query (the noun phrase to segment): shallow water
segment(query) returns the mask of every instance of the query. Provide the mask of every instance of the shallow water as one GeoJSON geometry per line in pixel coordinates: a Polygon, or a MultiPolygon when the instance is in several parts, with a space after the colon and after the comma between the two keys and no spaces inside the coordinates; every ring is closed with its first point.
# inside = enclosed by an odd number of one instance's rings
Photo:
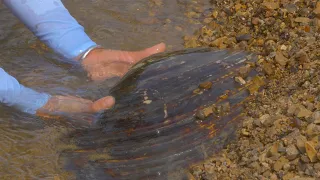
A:
{"type": "MultiPolygon", "coordinates": [[[[190,34],[199,26],[184,15],[187,11],[195,7],[205,8],[209,7],[209,0],[194,1],[188,0],[94,0],[87,1],[74,0],[68,0],[65,4],[73,16],[85,27],[87,32],[97,43],[109,48],[127,50],[138,50],[160,42],[165,42],[168,46],[168,50],[183,49],[183,35],[190,34]]],[[[108,91],[114,80],[107,81],[99,84],[89,81],[83,71],[62,60],[42,45],[4,6],[0,4],[0,66],[26,86],[53,94],[70,94],[93,99],[99,98],[102,91],[108,91]]],[[[48,121],[17,112],[13,109],[1,106],[0,111],[0,179],[70,179],[59,162],[58,139],[64,129],[62,125],[53,121],[48,121]]]]}

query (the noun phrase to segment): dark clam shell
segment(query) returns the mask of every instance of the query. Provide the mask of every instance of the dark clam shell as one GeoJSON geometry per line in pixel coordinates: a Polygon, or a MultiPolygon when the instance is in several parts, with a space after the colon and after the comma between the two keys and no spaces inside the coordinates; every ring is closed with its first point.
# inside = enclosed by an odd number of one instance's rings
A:
{"type": "MultiPolygon", "coordinates": [[[[85,130],[80,130],[72,134],[72,138],[77,144],[78,150],[65,152],[69,159],[69,169],[76,170],[81,179],[166,179],[179,176],[179,170],[206,158],[216,152],[231,140],[242,115],[242,104],[246,102],[250,96],[244,85],[235,81],[239,68],[256,60],[254,55],[245,52],[224,50],[206,49],[191,49],[154,56],[146,59],[132,68],[110,92],[116,99],[115,107],[102,113],[97,123],[99,127],[85,130]],[[93,153],[107,154],[107,158],[89,159],[93,153]]],[[[248,73],[247,79],[256,75],[257,71],[253,69],[248,73]]]]}

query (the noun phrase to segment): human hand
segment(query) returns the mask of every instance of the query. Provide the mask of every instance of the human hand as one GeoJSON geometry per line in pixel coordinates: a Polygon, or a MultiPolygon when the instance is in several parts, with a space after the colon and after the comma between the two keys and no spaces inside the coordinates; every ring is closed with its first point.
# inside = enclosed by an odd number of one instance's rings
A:
{"type": "Polygon", "coordinates": [[[37,110],[37,115],[44,117],[48,117],[57,116],[62,114],[81,113],[95,113],[100,111],[106,109],[112,108],[115,103],[115,102],[114,98],[110,96],[104,97],[98,100],[93,102],[93,101],[77,97],[71,96],[52,96],[44,106],[37,110]]]}
{"type": "Polygon", "coordinates": [[[82,61],[82,65],[87,72],[89,77],[93,80],[98,81],[117,76],[121,77],[128,71],[130,67],[142,59],[157,53],[164,52],[166,47],[164,43],[160,43],[152,47],[139,51],[121,51],[117,50],[99,49],[95,49],[90,52],[86,58],[82,61]]]}
{"type": "MultiPolygon", "coordinates": [[[[88,72],[88,76],[92,79],[97,81],[102,80],[116,76],[123,76],[129,69],[133,65],[144,58],[152,55],[158,53],[165,51],[165,46],[164,42],[141,51],[137,51],[133,52],[113,50],[101,49],[95,49],[88,54],[88,55],[82,62],[84,69],[88,72]]],[[[108,109],[113,107],[115,103],[115,99],[110,96],[105,97],[93,102],[93,101],[77,97],[71,96],[52,96],[44,106],[37,110],[37,115],[44,117],[48,117],[57,116],[65,114],[84,113],[94,113],[98,112],[102,110],[108,109]]]]}

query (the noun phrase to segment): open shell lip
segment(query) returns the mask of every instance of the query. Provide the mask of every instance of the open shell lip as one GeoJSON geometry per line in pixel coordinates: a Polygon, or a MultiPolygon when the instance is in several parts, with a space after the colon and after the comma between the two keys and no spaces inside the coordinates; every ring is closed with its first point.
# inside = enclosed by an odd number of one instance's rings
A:
{"type": "Polygon", "coordinates": [[[201,47],[197,48],[187,48],[182,50],[170,52],[164,52],[153,55],[143,59],[131,67],[127,73],[121,78],[119,82],[116,83],[110,91],[111,92],[115,91],[117,88],[122,82],[124,80],[140,69],[146,66],[151,63],[155,63],[163,60],[173,55],[176,56],[187,54],[197,53],[201,53],[213,51],[219,52],[219,51],[223,52],[226,51],[231,54],[244,53],[244,51],[240,50],[220,50],[215,48],[207,47],[201,47]]]}

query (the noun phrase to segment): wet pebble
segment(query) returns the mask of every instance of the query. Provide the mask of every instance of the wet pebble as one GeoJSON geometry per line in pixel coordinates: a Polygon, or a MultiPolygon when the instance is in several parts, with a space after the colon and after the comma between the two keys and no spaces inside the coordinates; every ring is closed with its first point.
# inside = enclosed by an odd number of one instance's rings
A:
{"type": "Polygon", "coordinates": [[[286,149],[287,159],[290,160],[294,160],[299,155],[299,151],[294,144],[290,144],[286,149]]]}
{"type": "Polygon", "coordinates": [[[248,41],[252,39],[250,38],[252,38],[250,34],[243,34],[245,35],[240,35],[236,37],[236,40],[239,42],[244,41],[248,41]]]}

